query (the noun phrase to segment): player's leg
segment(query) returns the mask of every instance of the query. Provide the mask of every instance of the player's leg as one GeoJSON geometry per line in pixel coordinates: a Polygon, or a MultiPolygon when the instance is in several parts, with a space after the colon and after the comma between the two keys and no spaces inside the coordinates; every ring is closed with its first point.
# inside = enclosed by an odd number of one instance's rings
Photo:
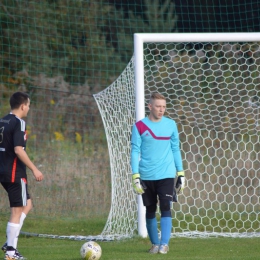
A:
{"type": "MultiPolygon", "coordinates": [[[[158,246],[160,243],[158,235],[158,231],[156,215],[156,211],[157,205],[155,204],[151,205],[146,207],[146,225],[148,234],[152,244],[158,246]]],[[[158,250],[157,251],[158,253],[158,250]]]]}
{"type": "MultiPolygon", "coordinates": [[[[20,219],[19,228],[19,230],[17,230],[17,234],[19,234],[15,236],[14,241],[11,235],[8,236],[11,241],[13,241],[13,243],[12,247],[17,249],[18,239],[21,229],[23,225],[23,223],[27,215],[32,208],[32,202],[30,198],[28,201],[27,199],[27,204],[23,209],[20,219]]],[[[1,248],[4,253],[6,253],[7,249],[7,247],[8,243],[6,239],[6,241],[1,248]]],[[[18,252],[16,253],[20,255],[20,260],[21,258],[22,260],[21,256],[22,257],[20,253],[16,250],[18,252]]],[[[6,234],[8,232],[8,228],[7,226],[7,230],[6,234]]],[[[7,239],[7,234],[6,237],[7,239]]]]}
{"type": "Polygon", "coordinates": [[[159,249],[159,243],[160,243],[158,235],[157,222],[156,216],[157,202],[157,194],[155,190],[155,181],[144,181],[146,186],[145,192],[142,196],[144,205],[146,208],[146,226],[148,234],[149,237],[152,244],[152,247],[148,250],[150,251],[148,252],[153,254],[158,253],[159,249]]]}
{"type": "Polygon", "coordinates": [[[158,181],[158,185],[157,187],[160,204],[161,217],[160,221],[161,231],[161,237],[159,253],[160,253],[164,254],[168,252],[169,248],[168,246],[170,238],[172,226],[172,217],[170,208],[170,204],[173,198],[172,199],[174,184],[174,179],[172,178],[169,178],[158,181]]]}
{"type": "Polygon", "coordinates": [[[11,215],[8,223],[7,224],[6,234],[7,236],[7,245],[11,247],[16,248],[16,243],[15,241],[19,233],[20,227],[20,221],[21,215],[23,211],[23,206],[19,206],[21,207],[11,207],[11,215]]]}
{"type": "Polygon", "coordinates": [[[27,203],[23,210],[23,214],[25,214],[25,218],[26,217],[32,208],[33,207],[31,198],[30,197],[28,193],[27,194],[27,203]]]}
{"type": "Polygon", "coordinates": [[[8,194],[11,212],[9,220],[6,227],[6,241],[2,248],[2,249],[5,253],[7,249],[7,246],[14,247],[14,241],[17,235],[17,233],[19,229],[19,222],[20,218],[23,208],[22,204],[18,201],[18,205],[16,199],[17,191],[20,190],[20,184],[16,183],[2,182],[2,185],[8,194]]]}
{"type": "MultiPolygon", "coordinates": [[[[19,235],[25,219],[28,214],[32,208],[32,201],[29,194],[28,195],[28,190],[26,189],[27,198],[27,202],[26,206],[23,207],[23,211],[22,211],[19,223],[20,224],[19,229],[19,231],[14,243],[15,244],[15,248],[17,249],[18,239],[19,235]]],[[[26,187],[27,189],[27,184],[26,187]]]]}
{"type": "MultiPolygon", "coordinates": [[[[24,207],[23,208],[20,218],[19,223],[19,227],[18,236],[17,235],[14,241],[13,246],[13,247],[17,249],[18,237],[19,236],[21,228],[22,228],[23,224],[24,221],[27,215],[32,208],[32,203],[31,199],[28,199],[27,201],[27,205],[24,207]]],[[[6,241],[2,247],[2,251],[5,253],[7,248],[8,242],[7,244],[7,240],[6,241]]],[[[9,222],[12,221],[11,219],[9,222]]],[[[16,215],[15,213],[14,215],[16,215]]],[[[7,236],[5,237],[7,238],[7,236]]]]}
{"type": "Polygon", "coordinates": [[[168,200],[161,200],[160,203],[161,218],[160,221],[161,230],[160,253],[167,253],[168,249],[168,245],[170,238],[172,226],[172,217],[170,209],[170,201],[168,200]]]}
{"type": "Polygon", "coordinates": [[[26,182],[22,179],[21,182],[15,183],[2,183],[3,186],[6,190],[8,194],[10,205],[11,210],[11,214],[9,220],[7,224],[6,233],[7,238],[6,257],[7,260],[10,257],[17,257],[14,259],[25,259],[19,253],[16,249],[17,245],[17,238],[19,234],[20,230],[20,222],[22,213],[27,202],[27,195],[26,182]]]}

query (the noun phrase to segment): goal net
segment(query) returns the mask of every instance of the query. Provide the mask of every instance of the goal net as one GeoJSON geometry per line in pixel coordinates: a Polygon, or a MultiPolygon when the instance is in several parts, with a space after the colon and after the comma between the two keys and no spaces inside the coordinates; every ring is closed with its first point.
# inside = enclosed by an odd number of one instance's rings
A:
{"type": "Polygon", "coordinates": [[[132,124],[149,113],[146,109],[151,91],[158,91],[167,97],[167,108],[166,115],[176,121],[179,131],[181,148],[187,186],[178,198],[178,203],[172,204],[172,236],[185,236],[192,237],[215,236],[247,237],[260,236],[260,132],[260,33],[215,34],[135,34],[135,55],[119,78],[106,89],[94,96],[99,108],[105,128],[110,156],[112,195],[110,213],[102,235],[131,236],[135,234],[138,228],[145,228],[144,213],[138,214],[138,209],[142,212],[140,201],[132,191],[130,161],[130,143],[132,124]]]}

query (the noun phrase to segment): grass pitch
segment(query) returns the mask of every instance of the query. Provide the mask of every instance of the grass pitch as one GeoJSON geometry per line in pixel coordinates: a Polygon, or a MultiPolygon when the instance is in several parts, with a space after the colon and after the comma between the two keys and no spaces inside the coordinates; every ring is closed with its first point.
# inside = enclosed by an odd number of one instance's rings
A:
{"type": "MultiPolygon", "coordinates": [[[[104,242],[98,241],[102,249],[102,260],[109,260],[113,259],[124,260],[141,260],[150,259],[157,260],[161,259],[166,260],[174,259],[183,260],[199,260],[203,259],[208,260],[260,260],[260,255],[259,250],[260,238],[198,238],[194,239],[188,238],[174,238],[170,240],[170,250],[167,255],[151,255],[146,252],[150,248],[150,243],[147,238],[133,237],[135,238],[120,241],[104,242]]],[[[19,239],[18,246],[19,251],[30,260],[80,260],[80,248],[85,241],[80,241],[33,237],[21,235],[19,239]]],[[[84,220],[70,219],[47,219],[32,217],[28,216],[23,227],[23,231],[34,233],[65,235],[97,235],[101,233],[105,223],[105,219],[84,220]]],[[[5,239],[6,220],[7,215],[0,215],[0,235],[3,244],[5,239]]]]}

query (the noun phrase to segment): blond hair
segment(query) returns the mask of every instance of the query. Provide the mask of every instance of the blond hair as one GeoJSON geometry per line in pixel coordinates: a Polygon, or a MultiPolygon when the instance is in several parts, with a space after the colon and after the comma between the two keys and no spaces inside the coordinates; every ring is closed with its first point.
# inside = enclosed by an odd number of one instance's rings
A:
{"type": "Polygon", "coordinates": [[[154,93],[151,93],[150,100],[149,104],[150,103],[154,100],[157,99],[162,100],[166,100],[165,96],[157,92],[152,92],[154,93]]]}

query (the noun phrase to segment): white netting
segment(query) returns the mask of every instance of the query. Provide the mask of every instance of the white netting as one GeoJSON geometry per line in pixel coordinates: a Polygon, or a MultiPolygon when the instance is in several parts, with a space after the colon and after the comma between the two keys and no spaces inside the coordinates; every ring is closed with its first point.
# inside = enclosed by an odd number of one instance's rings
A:
{"type": "Polygon", "coordinates": [[[133,60],[131,60],[127,67],[118,79],[109,87],[94,96],[99,108],[103,121],[107,138],[110,158],[111,174],[111,186],[112,190],[111,207],[110,213],[105,227],[102,233],[103,236],[115,236],[115,238],[127,237],[131,237],[137,228],[137,206],[136,197],[132,191],[130,160],[130,145],[131,125],[133,125],[135,121],[135,113],[134,104],[135,100],[134,89],[134,69],[133,60]]]}
{"type": "MultiPolygon", "coordinates": [[[[173,229],[172,236],[200,237],[207,236],[230,236],[239,237],[260,236],[260,184],[260,56],[259,43],[145,43],[144,48],[145,82],[145,105],[152,91],[157,91],[165,95],[167,99],[167,115],[175,120],[178,124],[187,186],[183,194],[178,197],[179,203],[173,203],[173,229]]],[[[132,236],[137,228],[136,198],[132,191],[130,172],[130,145],[131,129],[135,119],[135,88],[133,59],[129,64],[118,80],[105,90],[95,95],[103,120],[108,142],[111,164],[112,190],[112,202],[110,214],[106,226],[103,231],[103,235],[132,236]]]]}

